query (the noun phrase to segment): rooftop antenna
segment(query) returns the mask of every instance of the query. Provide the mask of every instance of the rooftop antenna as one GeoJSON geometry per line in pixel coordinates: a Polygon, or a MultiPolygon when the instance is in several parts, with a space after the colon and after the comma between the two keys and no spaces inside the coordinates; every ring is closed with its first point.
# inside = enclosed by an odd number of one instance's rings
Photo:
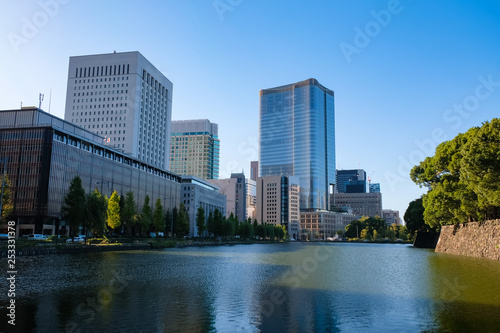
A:
{"type": "Polygon", "coordinates": [[[23,104],[21,100],[20,105],[21,110],[22,108],[22,104],[23,104]]]}
{"type": "Polygon", "coordinates": [[[44,98],[44,94],[40,93],[39,96],[39,109],[41,109],[41,106],[44,98]]]}
{"type": "Polygon", "coordinates": [[[50,89],[49,98],[49,108],[48,111],[50,115],[51,101],[51,96],[52,88],[50,89]]]}

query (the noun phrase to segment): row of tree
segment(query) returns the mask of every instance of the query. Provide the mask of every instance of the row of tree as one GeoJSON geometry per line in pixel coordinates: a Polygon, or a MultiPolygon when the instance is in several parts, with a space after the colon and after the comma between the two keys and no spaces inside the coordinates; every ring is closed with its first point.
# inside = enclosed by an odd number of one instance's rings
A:
{"type": "MultiPolygon", "coordinates": [[[[100,237],[105,234],[123,234],[127,236],[147,235],[151,232],[163,232],[180,237],[189,234],[189,218],[184,204],[180,203],[179,209],[175,207],[164,214],[160,199],[155,200],[154,211],[150,205],[150,196],[146,195],[140,215],[132,191],[120,196],[115,190],[109,198],[105,197],[96,189],[86,196],[80,176],[76,176],[72,180],[68,192],[64,198],[63,213],[70,226],[70,235],[76,235],[81,227],[90,232],[96,237],[100,237]]],[[[256,236],[263,239],[283,239],[287,236],[284,226],[276,226],[269,224],[258,224],[256,220],[252,223],[251,219],[241,222],[231,214],[227,219],[217,208],[206,216],[204,209],[200,205],[196,214],[196,224],[198,231],[198,236],[205,236],[225,238],[239,236],[243,239],[250,239],[256,236]]]]}
{"type": "Polygon", "coordinates": [[[384,219],[377,217],[368,217],[364,216],[357,220],[353,221],[345,227],[345,231],[344,236],[348,238],[357,238],[369,240],[375,240],[388,239],[392,241],[399,239],[407,240],[408,235],[406,227],[401,225],[393,224],[391,226],[387,226],[384,219]]]}
{"type": "Polygon", "coordinates": [[[105,197],[96,189],[88,195],[85,194],[80,176],[76,176],[72,179],[69,190],[64,199],[63,213],[70,226],[70,235],[76,235],[80,227],[90,232],[96,237],[100,237],[106,233],[124,234],[128,236],[142,236],[151,232],[171,232],[171,224],[173,224],[173,233],[183,236],[189,232],[189,223],[186,209],[181,202],[179,209],[175,207],[164,215],[160,198],[155,201],[154,211],[150,204],[150,196],[146,195],[140,215],[132,191],[120,196],[115,190],[109,198],[105,197]]]}
{"type": "MultiPolygon", "coordinates": [[[[474,127],[450,140],[444,142],[437,146],[434,156],[428,157],[418,165],[414,166],[410,174],[411,179],[418,185],[428,187],[429,191],[422,196],[423,218],[428,226],[438,229],[442,225],[494,219],[500,218],[500,120],[495,118],[490,122],[483,123],[481,127],[474,127]]],[[[417,209],[418,201],[413,208],[417,209]]]]}

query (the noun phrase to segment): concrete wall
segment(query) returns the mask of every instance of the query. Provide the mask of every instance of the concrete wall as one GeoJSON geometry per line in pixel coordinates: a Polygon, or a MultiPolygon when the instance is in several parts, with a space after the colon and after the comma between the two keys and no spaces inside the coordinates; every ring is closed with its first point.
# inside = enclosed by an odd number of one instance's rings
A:
{"type": "Polygon", "coordinates": [[[467,223],[456,225],[442,226],[441,233],[435,251],[437,252],[462,255],[474,257],[481,257],[496,260],[500,260],[500,220],[494,220],[492,221],[467,223]]]}

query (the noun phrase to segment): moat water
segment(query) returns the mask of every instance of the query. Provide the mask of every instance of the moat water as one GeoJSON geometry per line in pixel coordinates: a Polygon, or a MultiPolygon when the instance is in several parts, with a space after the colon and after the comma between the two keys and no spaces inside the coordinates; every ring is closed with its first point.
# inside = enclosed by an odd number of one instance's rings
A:
{"type": "Polygon", "coordinates": [[[442,254],[398,244],[294,243],[284,244],[263,244],[120,252],[68,255],[49,255],[17,258],[16,301],[16,327],[7,324],[7,283],[2,283],[3,289],[0,298],[0,332],[500,332],[500,262],[442,254]]]}

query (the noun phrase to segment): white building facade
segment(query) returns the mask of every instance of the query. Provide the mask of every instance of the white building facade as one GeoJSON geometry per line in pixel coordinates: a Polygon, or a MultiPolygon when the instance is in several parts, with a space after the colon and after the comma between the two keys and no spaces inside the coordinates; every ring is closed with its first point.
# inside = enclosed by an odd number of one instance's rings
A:
{"type": "Polygon", "coordinates": [[[138,51],[131,52],[102,54],[70,57],[68,75],[65,115],[65,120],[105,137],[105,143],[109,146],[122,151],[158,168],[169,170],[170,129],[171,125],[173,84],[143,56],[138,51]]]}

